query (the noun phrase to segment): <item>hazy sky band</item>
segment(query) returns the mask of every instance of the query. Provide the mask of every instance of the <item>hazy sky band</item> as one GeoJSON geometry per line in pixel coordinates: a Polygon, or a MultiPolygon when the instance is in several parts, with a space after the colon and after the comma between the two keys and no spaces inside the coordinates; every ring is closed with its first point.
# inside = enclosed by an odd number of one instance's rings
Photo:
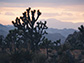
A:
{"type": "Polygon", "coordinates": [[[0,23],[3,24],[7,24],[5,25],[10,24],[11,24],[11,21],[14,20],[16,19],[14,18],[21,16],[22,14],[25,10],[26,9],[29,7],[33,8],[32,9],[32,10],[37,9],[35,10],[39,9],[41,9],[39,10],[43,13],[42,14],[39,19],[43,19],[47,20],[48,19],[54,19],[64,22],[74,22],[72,23],[84,22],[84,0],[0,0],[0,23]]]}
{"type": "Polygon", "coordinates": [[[84,5],[84,0],[0,0],[0,6],[4,7],[3,6],[7,6],[7,7],[24,7],[29,5],[31,5],[31,6],[44,6],[44,5],[48,7],[48,6],[50,7],[50,6],[52,6],[54,7],[58,5],[58,6],[61,6],[61,5],[84,5]],[[33,4],[37,4],[37,5],[33,5],[33,4]],[[13,3],[13,5],[11,3],[13,3]],[[14,5],[15,3],[16,5],[14,5]],[[41,3],[39,4],[39,3],[41,3]],[[23,4],[21,5],[21,4],[23,4]],[[50,5],[51,4],[51,5],[50,5]],[[17,6],[16,6],[17,5],[17,6]],[[23,6],[22,5],[23,5],[23,6]]]}
{"type": "Polygon", "coordinates": [[[21,3],[28,3],[26,2],[33,3],[50,3],[63,4],[84,4],[84,0],[0,0],[0,2],[11,3],[18,3],[16,2],[21,3]]]}

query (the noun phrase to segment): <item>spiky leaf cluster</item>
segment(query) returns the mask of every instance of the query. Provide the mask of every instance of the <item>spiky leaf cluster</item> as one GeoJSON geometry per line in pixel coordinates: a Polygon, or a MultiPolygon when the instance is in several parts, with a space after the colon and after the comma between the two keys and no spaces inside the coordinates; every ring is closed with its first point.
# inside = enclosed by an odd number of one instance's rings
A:
{"type": "Polygon", "coordinates": [[[13,25],[19,29],[24,30],[33,28],[35,23],[38,19],[41,14],[41,13],[38,9],[37,12],[37,17],[35,19],[35,16],[36,10],[31,11],[31,7],[30,9],[29,7],[26,11],[27,12],[24,12],[22,17],[18,18],[18,16],[15,21],[16,22],[12,21],[13,25]],[[31,12],[31,15],[30,13],[31,12]],[[22,21],[22,22],[21,23],[21,21],[22,21]]]}
{"type": "Polygon", "coordinates": [[[82,24],[81,27],[78,27],[79,31],[84,35],[84,26],[82,24]]]}

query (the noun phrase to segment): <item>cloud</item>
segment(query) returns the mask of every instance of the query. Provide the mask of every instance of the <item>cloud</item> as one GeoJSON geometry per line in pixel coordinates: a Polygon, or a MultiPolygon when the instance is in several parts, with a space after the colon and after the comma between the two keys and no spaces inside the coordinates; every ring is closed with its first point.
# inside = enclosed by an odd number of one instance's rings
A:
{"type": "Polygon", "coordinates": [[[73,14],[72,13],[62,12],[61,15],[73,16],[73,14]]]}
{"type": "Polygon", "coordinates": [[[61,14],[57,13],[43,13],[43,16],[46,17],[52,17],[57,16],[61,16],[61,14]]]}
{"type": "Polygon", "coordinates": [[[5,15],[14,15],[14,13],[10,12],[6,12],[5,15]]]}
{"type": "Polygon", "coordinates": [[[73,14],[71,13],[63,12],[61,13],[43,13],[42,17],[43,16],[46,17],[51,17],[60,16],[60,17],[65,15],[68,16],[73,16],[73,14]]]}
{"type": "Polygon", "coordinates": [[[34,6],[38,6],[36,7],[42,6],[46,6],[51,7],[49,6],[53,7],[65,5],[84,5],[84,0],[0,0],[0,6],[7,6],[11,7],[9,6],[15,7],[13,6],[17,7],[20,6],[18,7],[23,7],[34,6]],[[11,5],[11,3],[12,3],[12,4],[11,5]],[[21,4],[22,4],[22,5],[21,6],[21,4]]]}
{"type": "Polygon", "coordinates": [[[68,18],[60,18],[61,20],[66,21],[75,20],[77,18],[70,18],[66,17],[68,18]]]}
{"type": "Polygon", "coordinates": [[[84,14],[81,15],[84,16],[84,14]]]}
{"type": "Polygon", "coordinates": [[[18,3],[16,2],[21,3],[50,3],[63,4],[84,4],[84,0],[0,0],[0,2],[13,3],[18,3]]]}

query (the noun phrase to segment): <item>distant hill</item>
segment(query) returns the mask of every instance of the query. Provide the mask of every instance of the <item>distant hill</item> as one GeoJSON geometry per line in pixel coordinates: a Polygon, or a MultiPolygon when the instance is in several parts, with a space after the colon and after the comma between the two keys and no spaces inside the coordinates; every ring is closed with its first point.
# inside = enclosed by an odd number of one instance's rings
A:
{"type": "Polygon", "coordinates": [[[5,31],[0,29],[0,35],[3,35],[4,37],[9,33],[5,31]]]}
{"type": "Polygon", "coordinates": [[[14,26],[12,25],[4,25],[0,24],[0,30],[3,30],[8,32],[9,30],[14,29],[14,26]]]}
{"type": "Polygon", "coordinates": [[[4,25],[0,24],[0,30],[6,31],[7,30],[8,32],[8,28],[4,25]]]}
{"type": "Polygon", "coordinates": [[[46,32],[51,33],[58,33],[64,36],[65,37],[66,37],[70,34],[73,34],[75,30],[76,31],[78,30],[73,29],[69,29],[63,28],[65,29],[58,29],[50,28],[46,30],[48,31],[46,32]]]}
{"type": "Polygon", "coordinates": [[[61,39],[61,43],[65,43],[64,42],[66,38],[59,33],[50,33],[45,36],[45,37],[49,39],[50,40],[55,41],[61,39]]]}
{"type": "Polygon", "coordinates": [[[59,20],[53,19],[55,18],[52,18],[48,19],[45,20],[43,19],[39,21],[47,21],[47,25],[49,28],[62,29],[66,28],[69,29],[73,29],[71,28],[78,30],[78,27],[80,27],[80,25],[84,25],[84,22],[76,23],[68,22],[64,22],[59,20]]]}
{"type": "Polygon", "coordinates": [[[10,25],[4,25],[0,24],[0,35],[3,35],[5,37],[9,32],[9,30],[14,29],[14,26],[10,25]]]}

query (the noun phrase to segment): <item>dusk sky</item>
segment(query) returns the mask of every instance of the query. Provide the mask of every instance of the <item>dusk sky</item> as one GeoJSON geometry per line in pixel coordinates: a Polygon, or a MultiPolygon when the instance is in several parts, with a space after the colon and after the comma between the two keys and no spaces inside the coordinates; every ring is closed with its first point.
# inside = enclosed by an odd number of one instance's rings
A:
{"type": "Polygon", "coordinates": [[[72,23],[84,22],[84,0],[0,0],[0,23],[6,25],[12,24],[11,21],[13,20],[14,21],[16,17],[22,16],[22,14],[25,10],[26,11],[27,8],[30,7],[33,9],[31,10],[37,9],[41,9],[39,10],[43,13],[42,14],[39,19],[39,20],[42,19],[46,19],[44,20],[48,19],[53,18],[60,21],[65,22],[74,22],[72,23]]]}

